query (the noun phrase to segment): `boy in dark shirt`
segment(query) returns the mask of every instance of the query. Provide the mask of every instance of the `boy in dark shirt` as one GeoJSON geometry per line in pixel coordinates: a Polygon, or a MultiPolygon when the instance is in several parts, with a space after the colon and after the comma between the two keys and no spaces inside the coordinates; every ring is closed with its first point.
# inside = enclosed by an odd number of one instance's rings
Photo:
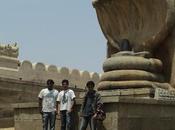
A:
{"type": "Polygon", "coordinates": [[[94,90],[95,84],[93,81],[88,81],[86,85],[86,86],[88,89],[87,93],[85,95],[82,106],[81,107],[81,115],[82,119],[81,121],[80,130],[86,130],[86,129],[89,123],[91,130],[95,130],[96,129],[95,127],[96,125],[94,119],[95,113],[96,115],[97,104],[101,102],[101,98],[100,94],[99,94],[94,90]]]}

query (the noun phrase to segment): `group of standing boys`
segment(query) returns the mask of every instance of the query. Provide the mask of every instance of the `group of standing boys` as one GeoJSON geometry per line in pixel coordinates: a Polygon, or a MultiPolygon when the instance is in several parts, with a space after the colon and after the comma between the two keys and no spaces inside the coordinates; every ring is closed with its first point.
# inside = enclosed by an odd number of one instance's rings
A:
{"type": "MultiPolygon", "coordinates": [[[[61,120],[61,130],[73,130],[72,127],[72,122],[73,115],[72,115],[74,108],[73,110],[75,103],[75,96],[76,98],[74,91],[69,88],[69,81],[65,79],[62,82],[63,90],[59,92],[55,89],[54,88],[54,82],[52,79],[48,79],[47,82],[47,88],[41,90],[38,96],[39,98],[39,104],[40,112],[42,116],[43,126],[43,130],[55,130],[55,127],[56,115],[59,115],[61,120]]],[[[88,81],[86,85],[87,89],[81,108],[80,113],[81,121],[79,129],[82,130],[86,130],[86,129],[89,123],[91,130],[100,130],[100,126],[101,122],[106,115],[105,114],[102,109],[103,105],[101,101],[101,96],[94,89],[95,85],[93,81],[88,81]]]]}

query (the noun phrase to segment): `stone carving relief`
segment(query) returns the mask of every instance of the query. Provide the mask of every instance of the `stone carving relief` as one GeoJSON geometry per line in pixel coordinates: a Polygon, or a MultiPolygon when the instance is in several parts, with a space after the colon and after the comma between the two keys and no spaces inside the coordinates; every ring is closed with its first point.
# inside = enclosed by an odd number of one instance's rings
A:
{"type": "Polygon", "coordinates": [[[18,58],[19,52],[19,46],[18,48],[17,43],[12,44],[10,45],[11,44],[6,45],[4,44],[0,44],[0,56],[6,56],[16,58],[18,58]]]}

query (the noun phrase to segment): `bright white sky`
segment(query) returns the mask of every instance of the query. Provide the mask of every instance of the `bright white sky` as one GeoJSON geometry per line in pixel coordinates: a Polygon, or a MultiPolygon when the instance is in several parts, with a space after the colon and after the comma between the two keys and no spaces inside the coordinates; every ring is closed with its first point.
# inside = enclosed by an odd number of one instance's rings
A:
{"type": "Polygon", "coordinates": [[[20,47],[20,53],[19,60],[29,60],[32,62],[42,62],[46,64],[53,64],[61,67],[65,66],[74,69],[87,70],[91,72],[102,72],[102,64],[105,58],[106,54],[106,41],[102,33],[97,20],[95,10],[92,6],[91,0],[1,0],[0,7],[0,43],[10,43],[17,42],[20,47]]]}

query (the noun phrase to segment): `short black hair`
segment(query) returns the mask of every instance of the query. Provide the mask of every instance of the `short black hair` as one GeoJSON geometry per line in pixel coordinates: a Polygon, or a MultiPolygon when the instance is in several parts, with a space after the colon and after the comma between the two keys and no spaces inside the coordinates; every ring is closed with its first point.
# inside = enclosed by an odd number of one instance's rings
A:
{"type": "Polygon", "coordinates": [[[52,84],[54,84],[54,81],[52,79],[48,79],[47,81],[47,85],[52,84]]]}
{"type": "Polygon", "coordinates": [[[91,85],[94,87],[95,85],[96,84],[92,81],[88,81],[86,84],[87,87],[91,85]]]}
{"type": "Polygon", "coordinates": [[[65,83],[69,85],[69,81],[67,79],[63,79],[65,80],[62,80],[62,84],[65,83]]]}

